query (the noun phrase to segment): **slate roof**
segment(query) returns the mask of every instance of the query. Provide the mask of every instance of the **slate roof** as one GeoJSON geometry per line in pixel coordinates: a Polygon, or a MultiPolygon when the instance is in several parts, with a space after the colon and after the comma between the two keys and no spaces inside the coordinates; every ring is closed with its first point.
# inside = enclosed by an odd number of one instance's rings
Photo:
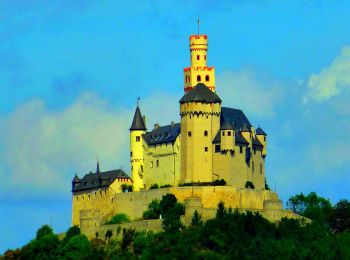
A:
{"type": "Polygon", "coordinates": [[[256,146],[260,146],[263,147],[262,143],[256,138],[253,137],[252,144],[256,146]]]}
{"type": "Polygon", "coordinates": [[[266,136],[267,135],[263,130],[263,128],[262,130],[259,126],[256,131],[257,136],[258,135],[262,135],[266,136]]]}
{"type": "Polygon", "coordinates": [[[198,83],[195,87],[188,92],[179,100],[180,103],[193,102],[213,103],[219,103],[223,102],[221,100],[216,93],[212,92],[206,85],[202,83],[198,83]]]}
{"type": "Polygon", "coordinates": [[[148,145],[153,145],[165,143],[169,143],[175,141],[178,136],[179,136],[180,132],[180,123],[175,123],[173,124],[167,125],[158,127],[158,128],[144,134],[142,136],[148,145]]]}
{"type": "Polygon", "coordinates": [[[231,108],[226,107],[222,107],[221,110],[220,121],[220,125],[223,126],[224,124],[224,122],[228,121],[234,126],[236,130],[239,130],[243,128],[244,124],[250,129],[252,125],[251,124],[245,115],[242,110],[231,108]]]}
{"type": "Polygon", "coordinates": [[[223,130],[234,130],[234,127],[230,121],[225,121],[221,127],[220,129],[223,130]]]}
{"type": "MultiPolygon", "coordinates": [[[[249,142],[243,137],[239,131],[235,131],[235,143],[238,144],[249,144],[249,142]]],[[[220,143],[221,141],[221,135],[219,130],[218,132],[214,139],[212,143],[220,143]]]]}
{"type": "Polygon", "coordinates": [[[74,178],[72,182],[72,188],[73,188],[72,192],[87,190],[110,186],[116,179],[130,179],[130,178],[123,170],[119,169],[118,170],[114,170],[98,173],[94,173],[90,172],[90,173],[85,175],[82,179],[79,179],[76,175],[74,178]]]}
{"type": "Polygon", "coordinates": [[[136,107],[138,108],[136,108],[132,124],[129,130],[146,130],[146,127],[143,119],[141,114],[139,106],[136,107]]]}

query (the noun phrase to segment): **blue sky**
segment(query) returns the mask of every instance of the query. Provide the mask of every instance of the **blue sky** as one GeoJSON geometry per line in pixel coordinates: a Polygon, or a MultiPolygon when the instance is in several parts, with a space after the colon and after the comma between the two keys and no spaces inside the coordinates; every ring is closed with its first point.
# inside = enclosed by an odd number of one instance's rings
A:
{"type": "Polygon", "coordinates": [[[137,97],[141,97],[141,109],[146,115],[149,128],[155,123],[165,124],[179,120],[178,101],[183,94],[182,69],[189,65],[188,37],[197,31],[196,17],[201,17],[201,32],[209,36],[208,64],[216,67],[217,92],[223,100],[223,105],[243,109],[253,125],[260,125],[268,134],[267,178],[271,187],[276,188],[283,202],[296,193],[314,191],[334,202],[342,198],[350,199],[350,156],[347,149],[350,145],[350,19],[350,3],[346,1],[239,1],[184,1],[180,3],[176,1],[56,1],[2,0],[0,4],[0,176],[2,180],[0,192],[0,251],[20,246],[32,239],[38,227],[50,222],[58,233],[66,230],[70,223],[70,182],[76,171],[80,175],[95,169],[96,155],[100,158],[102,171],[121,167],[128,172],[128,132],[137,97]]]}

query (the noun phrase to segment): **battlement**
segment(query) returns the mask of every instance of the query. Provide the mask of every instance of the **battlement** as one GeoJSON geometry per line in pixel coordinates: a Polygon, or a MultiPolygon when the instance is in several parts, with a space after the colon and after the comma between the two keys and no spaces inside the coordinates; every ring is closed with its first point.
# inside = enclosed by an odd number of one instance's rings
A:
{"type": "Polygon", "coordinates": [[[206,66],[202,67],[199,66],[195,67],[190,67],[184,68],[184,72],[188,72],[192,70],[193,71],[211,71],[215,69],[215,67],[213,66],[208,67],[206,66]]]}

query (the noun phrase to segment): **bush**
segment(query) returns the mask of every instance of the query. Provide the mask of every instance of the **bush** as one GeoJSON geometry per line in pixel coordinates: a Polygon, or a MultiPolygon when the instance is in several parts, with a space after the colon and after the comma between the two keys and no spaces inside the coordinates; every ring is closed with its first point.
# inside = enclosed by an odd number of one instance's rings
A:
{"type": "Polygon", "coordinates": [[[159,187],[157,183],[153,184],[152,184],[149,189],[158,189],[159,187]]]}
{"type": "Polygon", "coordinates": [[[80,228],[78,226],[74,225],[73,227],[70,227],[66,233],[66,234],[63,240],[63,243],[66,243],[73,237],[81,234],[80,228]]]}
{"type": "Polygon", "coordinates": [[[169,184],[165,184],[165,185],[160,186],[160,188],[166,188],[171,187],[173,186],[169,184]]]}
{"type": "Polygon", "coordinates": [[[149,205],[147,210],[143,213],[143,219],[157,219],[159,218],[161,213],[161,209],[160,202],[156,199],[154,200],[152,200],[152,201],[149,205]]]}
{"type": "Polygon", "coordinates": [[[51,227],[47,225],[43,225],[42,227],[37,230],[36,239],[39,239],[44,236],[49,234],[53,234],[53,231],[51,227]]]}
{"type": "Polygon", "coordinates": [[[121,185],[121,188],[122,192],[132,192],[133,190],[133,186],[131,185],[125,184],[125,183],[121,185]]]}
{"type": "Polygon", "coordinates": [[[255,188],[254,184],[250,181],[247,181],[245,185],[245,188],[251,189],[255,189],[255,188]]]}
{"type": "Polygon", "coordinates": [[[115,215],[111,218],[111,220],[105,222],[105,225],[116,224],[126,223],[130,222],[130,220],[128,216],[126,214],[122,213],[119,213],[115,215]]]}
{"type": "Polygon", "coordinates": [[[223,179],[219,180],[215,180],[213,183],[214,186],[225,186],[226,185],[226,181],[223,179]]]}

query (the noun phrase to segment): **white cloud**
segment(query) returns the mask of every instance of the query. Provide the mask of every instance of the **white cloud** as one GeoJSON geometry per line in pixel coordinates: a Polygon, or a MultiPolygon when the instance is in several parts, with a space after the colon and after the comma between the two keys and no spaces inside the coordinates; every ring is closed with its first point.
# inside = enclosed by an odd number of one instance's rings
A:
{"type": "Polygon", "coordinates": [[[309,78],[307,85],[309,90],[308,94],[304,98],[304,102],[307,102],[309,98],[310,98],[316,101],[325,101],[346,91],[350,91],[350,46],[344,46],[339,56],[331,63],[329,67],[325,68],[318,74],[312,74],[309,78]]]}
{"type": "Polygon", "coordinates": [[[227,71],[222,73],[217,76],[216,90],[223,101],[223,106],[228,106],[241,109],[247,113],[247,116],[251,115],[259,117],[273,117],[275,114],[275,106],[280,101],[282,92],[282,87],[280,83],[272,79],[264,77],[259,78],[259,77],[253,70],[244,70],[240,71],[227,71]]]}

